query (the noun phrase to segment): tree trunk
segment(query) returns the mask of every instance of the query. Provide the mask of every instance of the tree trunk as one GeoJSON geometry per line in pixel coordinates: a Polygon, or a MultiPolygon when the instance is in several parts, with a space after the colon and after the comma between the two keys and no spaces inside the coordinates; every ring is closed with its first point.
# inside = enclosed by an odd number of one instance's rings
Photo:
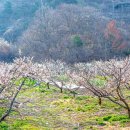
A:
{"type": "Polygon", "coordinates": [[[63,93],[63,88],[60,88],[60,92],[63,93]]]}
{"type": "Polygon", "coordinates": [[[48,89],[50,89],[49,82],[46,84],[48,89]]]}
{"type": "Polygon", "coordinates": [[[128,113],[128,117],[130,118],[130,109],[127,109],[128,113]]]}
{"type": "Polygon", "coordinates": [[[101,107],[102,104],[102,100],[101,97],[98,97],[98,103],[101,107]]]}
{"type": "Polygon", "coordinates": [[[16,98],[17,98],[18,95],[21,89],[24,84],[26,79],[24,79],[24,80],[19,87],[12,100],[10,104],[9,108],[5,114],[0,118],[0,122],[2,122],[8,115],[9,117],[9,115],[11,111],[16,98]]]}
{"type": "Polygon", "coordinates": [[[74,92],[73,95],[74,99],[76,96],[76,94],[74,92]]]}

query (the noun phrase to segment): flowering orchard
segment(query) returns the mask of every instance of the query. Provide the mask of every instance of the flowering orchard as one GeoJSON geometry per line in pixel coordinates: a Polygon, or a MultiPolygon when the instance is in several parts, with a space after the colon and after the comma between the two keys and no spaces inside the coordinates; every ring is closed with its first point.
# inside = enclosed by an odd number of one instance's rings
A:
{"type": "Polygon", "coordinates": [[[99,100],[99,105],[102,105],[102,99],[107,99],[123,108],[127,110],[129,118],[130,116],[130,103],[129,105],[130,99],[130,61],[129,57],[127,58],[119,61],[114,59],[106,62],[101,61],[89,63],[80,63],[71,65],[67,65],[67,64],[60,61],[45,61],[45,62],[41,64],[37,63],[34,63],[32,58],[23,58],[15,59],[14,62],[9,64],[1,62],[0,65],[0,106],[5,110],[2,114],[0,118],[0,122],[4,120],[7,116],[9,116],[11,112],[15,107],[18,104],[17,99],[18,95],[23,88],[25,89],[30,86],[33,87],[42,86],[43,82],[49,90],[50,88],[51,90],[50,86],[52,86],[58,88],[62,94],[65,90],[66,91],[70,92],[74,97],[79,94],[83,89],[85,96],[89,92],[92,96],[96,96],[99,100]],[[35,81],[34,84],[29,85],[31,81],[35,81]]]}

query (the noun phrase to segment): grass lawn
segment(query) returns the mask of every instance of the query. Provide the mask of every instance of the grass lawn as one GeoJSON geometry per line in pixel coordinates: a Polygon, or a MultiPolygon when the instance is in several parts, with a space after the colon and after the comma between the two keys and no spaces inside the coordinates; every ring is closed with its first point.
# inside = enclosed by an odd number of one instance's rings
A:
{"type": "MultiPolygon", "coordinates": [[[[117,130],[124,129],[128,130],[126,128],[130,127],[130,120],[127,116],[127,112],[123,109],[107,100],[103,100],[103,105],[99,107],[97,98],[95,97],[84,95],[77,95],[75,99],[71,94],[65,91],[63,92],[65,93],[60,93],[60,89],[53,87],[50,88],[52,89],[47,89],[44,85],[40,87],[30,87],[25,89],[21,91],[17,99],[17,102],[21,102],[17,108],[18,109],[14,108],[11,114],[5,121],[0,124],[0,130],[106,130],[117,130]]],[[[0,108],[0,116],[4,109],[5,108],[0,108]]]]}

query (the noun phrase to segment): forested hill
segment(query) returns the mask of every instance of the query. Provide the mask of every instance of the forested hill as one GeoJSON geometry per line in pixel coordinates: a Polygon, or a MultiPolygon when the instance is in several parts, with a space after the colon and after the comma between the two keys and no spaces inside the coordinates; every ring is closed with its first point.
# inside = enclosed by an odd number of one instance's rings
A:
{"type": "Polygon", "coordinates": [[[89,60],[96,59],[108,59],[114,56],[118,56],[123,54],[129,54],[129,40],[127,36],[129,35],[129,30],[127,25],[129,24],[129,11],[130,7],[129,0],[115,0],[114,2],[111,0],[49,0],[0,0],[0,38],[1,36],[0,45],[0,60],[5,60],[9,61],[18,56],[33,56],[36,61],[42,61],[46,59],[52,59],[56,60],[59,59],[68,62],[85,62],[89,60]],[[115,30],[113,33],[113,29],[115,30]]]}
{"type": "Polygon", "coordinates": [[[1,37],[3,37],[7,40],[12,42],[16,41],[17,37],[21,35],[23,31],[27,29],[28,26],[35,14],[36,10],[40,7],[39,0],[1,0],[0,3],[0,33],[1,37]]]}
{"type": "Polygon", "coordinates": [[[36,11],[42,6],[46,6],[55,8],[59,5],[63,3],[72,4],[76,4],[78,3],[77,0],[42,0],[44,1],[40,0],[0,0],[0,36],[3,37],[7,40],[13,42],[17,40],[18,36],[20,36],[24,30],[25,31],[27,29],[30,23],[35,15],[36,11]]]}
{"type": "Polygon", "coordinates": [[[47,6],[51,8],[55,8],[64,3],[69,4],[76,4],[84,6],[92,6],[99,9],[100,8],[101,10],[105,9],[109,9],[109,11],[110,11],[112,7],[112,3],[111,0],[105,0],[105,3],[104,0],[92,0],[94,1],[88,0],[0,0],[0,36],[3,37],[7,40],[13,42],[17,40],[18,36],[20,36],[24,30],[25,31],[27,29],[30,23],[35,15],[36,11],[42,6],[47,6]]]}

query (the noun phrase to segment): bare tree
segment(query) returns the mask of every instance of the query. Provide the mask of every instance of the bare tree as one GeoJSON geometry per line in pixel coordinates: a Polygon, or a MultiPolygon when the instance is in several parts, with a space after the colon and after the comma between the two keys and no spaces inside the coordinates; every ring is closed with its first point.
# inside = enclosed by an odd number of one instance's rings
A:
{"type": "Polygon", "coordinates": [[[34,56],[35,61],[39,61],[47,59],[61,60],[64,61],[69,62],[88,61],[92,57],[96,59],[97,59],[102,56],[103,58],[103,54],[105,50],[101,48],[103,48],[104,40],[104,36],[103,32],[104,32],[105,25],[108,20],[107,18],[103,17],[100,11],[92,7],[82,7],[75,5],[66,5],[64,4],[59,7],[55,9],[45,8],[44,9],[44,10],[41,16],[41,11],[37,12],[35,19],[32,23],[29,28],[23,35],[19,40],[20,44],[20,47],[23,53],[23,55],[34,56]],[[79,37],[82,43],[82,46],[77,46],[74,39],[76,36],[79,37]],[[98,51],[99,57],[96,52],[96,51],[98,51]]]}
{"type": "Polygon", "coordinates": [[[1,83],[0,90],[0,95],[1,105],[2,103],[3,107],[5,107],[7,111],[4,113],[3,114],[1,118],[0,116],[0,122],[4,120],[8,115],[9,117],[10,112],[11,112],[17,97],[21,90],[24,85],[25,85],[26,79],[30,77],[31,76],[30,73],[30,68],[32,64],[31,59],[29,58],[24,58],[22,59],[18,59],[14,60],[14,63],[10,64],[4,63],[0,63],[1,70],[0,73],[0,85],[1,83]],[[6,102],[6,103],[4,102],[5,100],[6,102]]]}
{"type": "Polygon", "coordinates": [[[128,111],[128,115],[130,118],[130,112],[129,99],[129,95],[127,94],[130,89],[129,80],[130,82],[130,62],[128,57],[126,60],[120,61],[112,60],[107,62],[101,63],[103,62],[98,62],[93,66],[91,66],[91,69],[86,67],[82,68],[76,68],[76,70],[72,73],[71,71],[71,76],[75,79],[78,85],[82,85],[83,86],[88,90],[98,97],[99,101],[99,105],[101,105],[102,101],[102,100],[100,99],[105,98],[122,107],[128,111]],[[101,77],[105,81],[104,85],[99,87],[99,86],[94,83],[94,81],[97,77],[101,77]]]}

